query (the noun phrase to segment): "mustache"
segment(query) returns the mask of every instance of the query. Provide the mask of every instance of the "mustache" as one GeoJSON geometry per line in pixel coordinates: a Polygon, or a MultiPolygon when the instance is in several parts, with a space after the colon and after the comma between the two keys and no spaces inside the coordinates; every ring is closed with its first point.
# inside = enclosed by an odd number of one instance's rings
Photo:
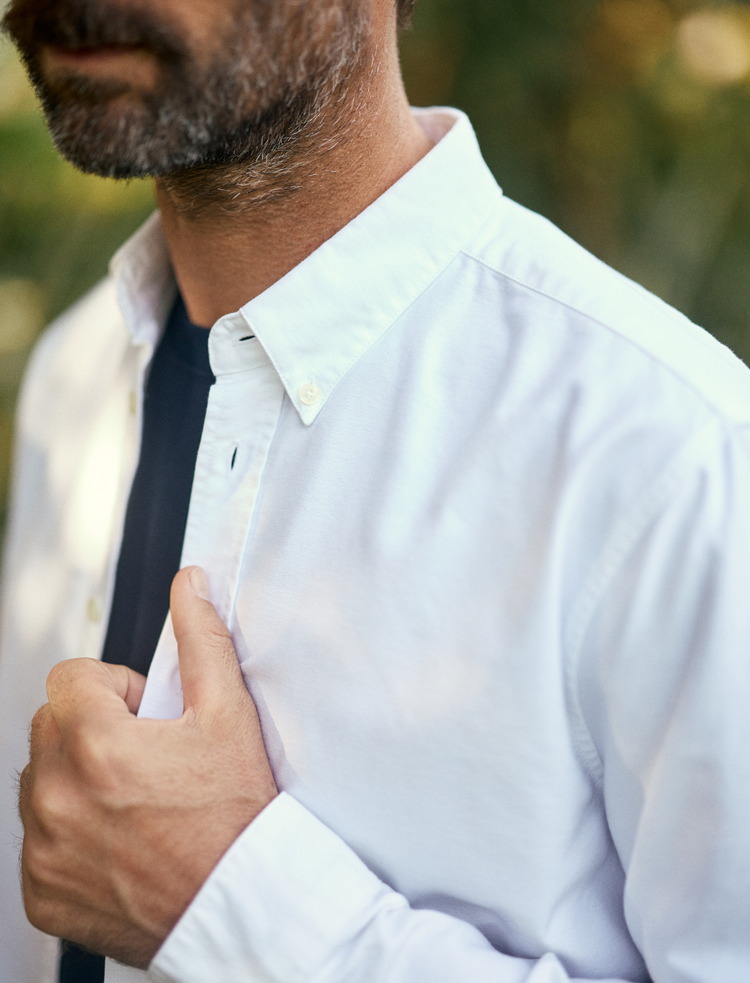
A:
{"type": "Polygon", "coordinates": [[[146,48],[163,59],[174,61],[185,59],[188,53],[182,39],[172,26],[159,21],[147,8],[124,8],[115,2],[103,0],[12,0],[0,24],[0,30],[11,39],[25,56],[32,56],[43,45],[59,47],[73,50],[114,46],[146,48]]]}

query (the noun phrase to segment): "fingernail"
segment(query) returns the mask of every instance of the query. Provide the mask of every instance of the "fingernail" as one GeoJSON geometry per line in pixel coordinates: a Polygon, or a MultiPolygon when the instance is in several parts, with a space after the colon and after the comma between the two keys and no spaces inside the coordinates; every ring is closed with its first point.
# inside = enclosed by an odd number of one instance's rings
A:
{"type": "Polygon", "coordinates": [[[190,570],[189,579],[192,587],[196,595],[205,600],[211,601],[210,590],[206,575],[201,567],[195,566],[190,570]]]}

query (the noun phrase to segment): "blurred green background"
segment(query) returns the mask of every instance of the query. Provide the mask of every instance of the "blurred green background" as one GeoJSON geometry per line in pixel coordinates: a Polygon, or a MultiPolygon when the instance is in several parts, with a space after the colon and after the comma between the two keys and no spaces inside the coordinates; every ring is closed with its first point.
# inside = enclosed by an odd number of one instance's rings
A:
{"type": "MultiPolygon", "coordinates": [[[[750,6],[687,0],[421,0],[412,30],[403,36],[402,53],[408,91],[414,105],[454,104],[470,113],[487,160],[508,195],[547,216],[596,254],[666,299],[750,361],[750,172],[746,164],[750,150],[750,6]]],[[[104,274],[109,256],[154,206],[148,183],[116,183],[77,174],[54,153],[12,47],[0,41],[0,513],[5,499],[14,402],[28,351],[42,326],[104,274]]]]}

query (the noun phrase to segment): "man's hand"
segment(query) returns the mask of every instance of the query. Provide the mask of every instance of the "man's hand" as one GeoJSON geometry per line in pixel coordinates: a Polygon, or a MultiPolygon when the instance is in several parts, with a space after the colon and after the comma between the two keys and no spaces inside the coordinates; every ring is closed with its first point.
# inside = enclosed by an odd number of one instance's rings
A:
{"type": "Polygon", "coordinates": [[[204,573],[194,566],[179,572],[172,585],[171,611],[178,648],[185,709],[179,720],[159,721],[135,718],[146,679],[126,668],[82,658],[55,666],[47,681],[48,702],[34,717],[31,732],[31,760],[21,776],[20,810],[25,832],[22,857],[23,892],[28,919],[44,932],[63,937],[131,965],[145,968],[225,851],[277,793],[265,750],[255,707],[245,687],[230,636],[209,600],[204,573]]]}

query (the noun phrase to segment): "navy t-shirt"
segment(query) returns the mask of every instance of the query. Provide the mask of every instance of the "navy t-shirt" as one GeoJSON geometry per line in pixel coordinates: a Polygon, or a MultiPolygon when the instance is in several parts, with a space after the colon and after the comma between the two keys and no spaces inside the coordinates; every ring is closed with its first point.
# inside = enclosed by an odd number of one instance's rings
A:
{"type": "MultiPolygon", "coordinates": [[[[182,298],[178,295],[151,364],[144,395],[142,439],[139,461],[127,507],[112,604],[102,659],[111,664],[124,664],[146,675],[168,611],[171,582],[179,567],[196,459],[202,432],[209,390],[214,381],[208,357],[208,330],[190,323],[182,298]]],[[[58,983],[104,983],[104,958],[85,951],[69,942],[63,942],[58,983]]]]}

